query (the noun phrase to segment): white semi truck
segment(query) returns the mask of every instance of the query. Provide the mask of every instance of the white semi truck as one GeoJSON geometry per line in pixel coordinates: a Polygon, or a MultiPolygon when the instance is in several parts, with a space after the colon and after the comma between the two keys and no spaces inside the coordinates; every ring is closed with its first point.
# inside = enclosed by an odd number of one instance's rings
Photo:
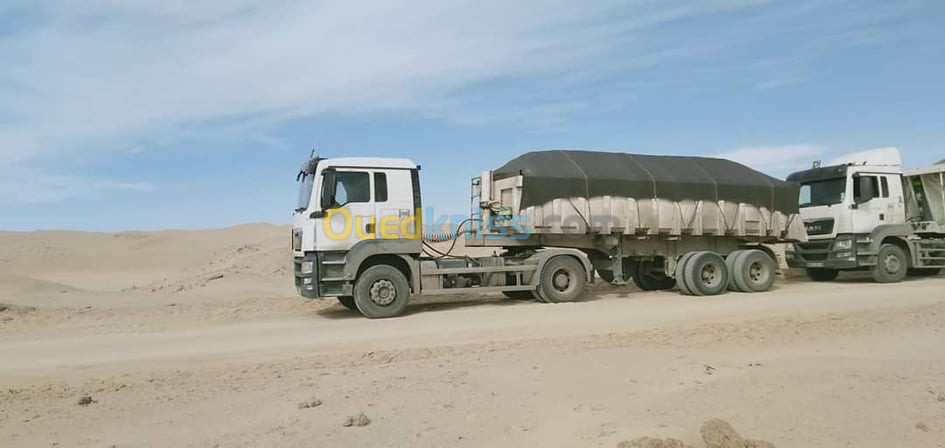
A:
{"type": "Polygon", "coordinates": [[[438,229],[424,229],[418,165],[406,159],[355,158],[311,159],[304,163],[298,177],[301,187],[292,232],[295,284],[300,295],[309,298],[332,298],[372,319],[402,315],[411,296],[460,293],[502,293],[511,298],[529,298],[552,303],[580,300],[596,273],[605,280],[619,285],[631,280],[646,290],[677,288],[686,295],[715,295],[727,290],[754,292],[769,290],[778,270],[774,253],[765,244],[807,240],[797,207],[798,186],[765,175],[731,161],[710,158],[657,156],[565,150],[530,152],[471,180],[471,215],[449,236],[464,239],[465,246],[492,247],[496,256],[470,258],[432,247],[423,237],[438,229]]]}
{"type": "Polygon", "coordinates": [[[945,266],[945,161],[923,169],[903,173],[899,151],[895,148],[881,148],[847,155],[822,165],[818,163],[811,169],[791,174],[787,179],[801,184],[799,207],[810,240],[787,247],[786,256],[788,266],[806,269],[807,275],[814,281],[832,281],[840,271],[869,270],[875,281],[885,283],[902,281],[907,275],[919,276],[938,275],[945,266]]]}

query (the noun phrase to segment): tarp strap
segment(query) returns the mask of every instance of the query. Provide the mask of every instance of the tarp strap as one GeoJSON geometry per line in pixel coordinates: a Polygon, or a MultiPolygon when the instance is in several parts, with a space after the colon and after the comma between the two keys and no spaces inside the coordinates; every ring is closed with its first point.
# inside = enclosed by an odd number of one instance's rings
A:
{"type": "Polygon", "coordinates": [[[655,179],[652,175],[650,171],[646,169],[646,167],[640,163],[630,154],[625,154],[629,159],[646,173],[651,180],[653,187],[653,194],[655,200],[659,198],[657,191],[657,184],[655,179]]]}
{"type": "Polygon", "coordinates": [[[590,199],[589,186],[589,180],[585,172],[564,150],[558,151],[578,170],[583,177],[585,186],[585,193],[584,197],[587,201],[590,199]]]}

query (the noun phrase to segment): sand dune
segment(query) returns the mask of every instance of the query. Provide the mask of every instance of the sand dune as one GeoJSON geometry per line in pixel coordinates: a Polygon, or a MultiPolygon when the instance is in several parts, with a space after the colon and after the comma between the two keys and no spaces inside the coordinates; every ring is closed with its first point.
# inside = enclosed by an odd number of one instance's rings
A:
{"type": "MultiPolygon", "coordinates": [[[[827,284],[780,280],[772,292],[696,298],[599,284],[589,288],[585,302],[555,305],[505,299],[499,295],[416,298],[403,318],[369,321],[329,300],[304,300],[293,291],[288,227],[254,224],[214,230],[101,233],[63,232],[0,232],[0,385],[0,445],[5,446],[551,446],[716,446],[696,430],[702,422],[723,418],[745,433],[781,447],[858,446],[942,446],[945,434],[945,356],[940,343],[945,332],[945,299],[940,278],[924,278],[893,285],[876,285],[851,275],[827,284]],[[367,426],[345,424],[363,413],[367,426]]],[[[467,253],[460,241],[455,252],[467,253]]]]}

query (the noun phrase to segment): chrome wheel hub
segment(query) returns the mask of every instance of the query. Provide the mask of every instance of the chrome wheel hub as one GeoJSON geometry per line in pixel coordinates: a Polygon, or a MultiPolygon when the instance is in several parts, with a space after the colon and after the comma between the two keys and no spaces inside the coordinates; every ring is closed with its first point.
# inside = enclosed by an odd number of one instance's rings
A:
{"type": "Polygon", "coordinates": [[[369,297],[372,302],[380,306],[386,306],[392,303],[396,298],[396,289],[390,281],[386,280],[379,280],[373,283],[369,292],[369,297]]]}

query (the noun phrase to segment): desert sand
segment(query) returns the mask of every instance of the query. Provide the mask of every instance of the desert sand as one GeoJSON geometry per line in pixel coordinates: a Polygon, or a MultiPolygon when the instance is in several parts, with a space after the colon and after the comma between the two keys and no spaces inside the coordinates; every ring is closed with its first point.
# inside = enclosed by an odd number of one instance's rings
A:
{"type": "Polygon", "coordinates": [[[510,300],[498,295],[416,298],[405,317],[369,321],[331,301],[310,301],[296,296],[292,282],[288,227],[247,225],[222,230],[105,233],[0,231],[0,446],[390,446],[589,447],[644,446],[655,439],[671,438],[686,446],[706,447],[705,422],[728,422],[747,438],[763,440],[778,447],[945,447],[945,278],[924,278],[891,285],[875,285],[862,275],[844,275],[836,282],[818,285],[790,275],[769,292],[699,298],[594,284],[584,302],[554,305],[510,300]]]}

